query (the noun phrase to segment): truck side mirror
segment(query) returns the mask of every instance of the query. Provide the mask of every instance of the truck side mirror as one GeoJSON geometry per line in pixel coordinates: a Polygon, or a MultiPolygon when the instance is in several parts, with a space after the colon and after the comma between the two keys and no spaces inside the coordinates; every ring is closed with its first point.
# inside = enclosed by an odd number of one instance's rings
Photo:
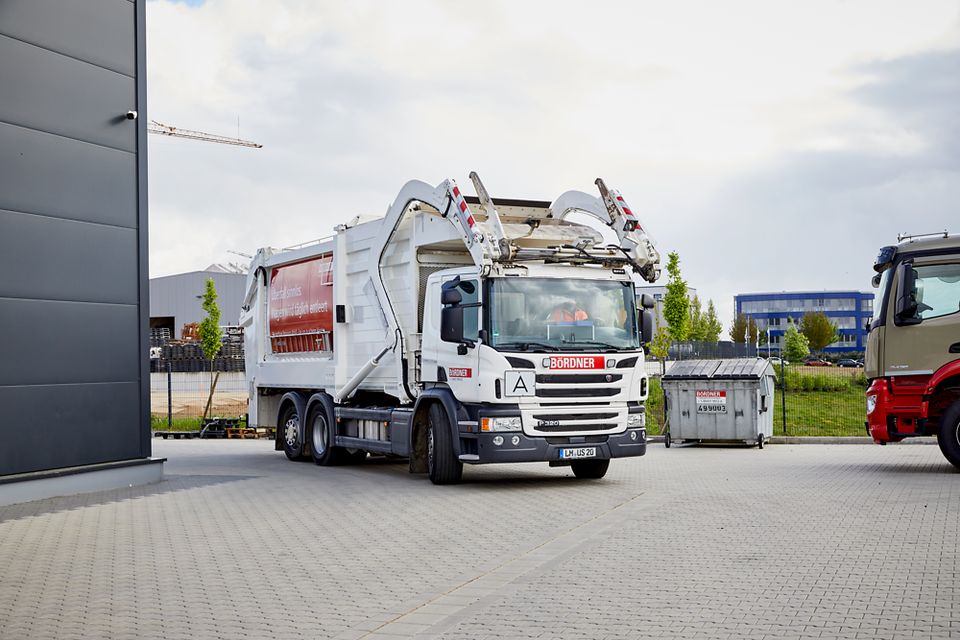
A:
{"type": "Polygon", "coordinates": [[[919,324],[922,320],[917,316],[918,304],[916,297],[916,287],[917,273],[911,263],[905,262],[898,267],[898,290],[895,311],[896,325],[910,325],[919,324]]]}
{"type": "Polygon", "coordinates": [[[464,342],[463,335],[464,325],[463,308],[459,306],[462,301],[462,295],[458,288],[461,279],[458,276],[444,283],[441,288],[441,302],[444,306],[441,310],[441,321],[440,336],[442,341],[460,344],[464,342]]]}
{"type": "Polygon", "coordinates": [[[440,336],[442,341],[460,344],[464,343],[464,322],[463,307],[455,305],[453,306],[447,306],[441,309],[441,321],[440,336]]]}
{"type": "Polygon", "coordinates": [[[649,294],[643,293],[640,297],[640,304],[643,309],[652,309],[655,305],[655,301],[653,297],[649,294]]]}
{"type": "Polygon", "coordinates": [[[460,304],[462,300],[462,294],[455,288],[443,288],[441,292],[441,304],[446,305],[455,306],[460,304]]]}
{"type": "Polygon", "coordinates": [[[653,338],[654,325],[653,312],[648,309],[644,309],[640,311],[641,337],[641,342],[645,345],[651,342],[653,338]]]}

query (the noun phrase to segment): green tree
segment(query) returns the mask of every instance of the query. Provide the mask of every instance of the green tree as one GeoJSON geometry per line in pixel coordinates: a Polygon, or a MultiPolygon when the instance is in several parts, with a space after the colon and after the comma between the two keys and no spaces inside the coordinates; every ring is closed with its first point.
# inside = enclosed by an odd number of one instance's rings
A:
{"type": "Polygon", "coordinates": [[[687,292],[688,288],[686,281],[682,278],[680,270],[680,258],[676,251],[668,253],[667,271],[669,276],[663,301],[663,314],[667,324],[667,332],[672,340],[679,341],[687,339],[688,332],[689,312],[690,301],[687,292]]]}
{"type": "Polygon", "coordinates": [[[707,310],[703,318],[704,329],[703,330],[703,341],[715,343],[719,341],[719,337],[722,331],[722,325],[718,318],[714,304],[711,298],[708,302],[707,310]]]}
{"type": "Polygon", "coordinates": [[[788,361],[797,362],[801,361],[810,354],[809,341],[807,337],[800,333],[795,323],[790,323],[784,335],[783,342],[782,356],[788,361]]]}
{"type": "Polygon", "coordinates": [[[214,391],[214,382],[213,361],[220,352],[222,345],[222,331],[220,327],[221,312],[216,302],[218,296],[213,279],[207,278],[201,305],[207,315],[200,323],[198,332],[204,357],[210,361],[210,389],[207,403],[204,411],[203,420],[206,420],[214,391]]]}
{"type": "Polygon", "coordinates": [[[800,332],[808,339],[810,351],[819,352],[839,339],[837,328],[827,317],[824,313],[820,312],[806,313],[802,318],[800,324],[800,332]]]}
{"type": "Polygon", "coordinates": [[[705,340],[706,331],[705,316],[703,312],[701,303],[697,295],[694,295],[689,306],[687,339],[697,341],[701,341],[705,340]]]}
{"type": "Polygon", "coordinates": [[[650,353],[659,360],[661,369],[661,376],[665,371],[665,363],[669,353],[669,349],[672,343],[670,336],[666,327],[662,327],[658,316],[656,316],[656,328],[653,339],[648,345],[650,353]]]}
{"type": "Polygon", "coordinates": [[[756,324],[753,318],[741,313],[736,315],[729,331],[729,335],[734,343],[742,343],[757,344],[758,332],[756,324]]]}

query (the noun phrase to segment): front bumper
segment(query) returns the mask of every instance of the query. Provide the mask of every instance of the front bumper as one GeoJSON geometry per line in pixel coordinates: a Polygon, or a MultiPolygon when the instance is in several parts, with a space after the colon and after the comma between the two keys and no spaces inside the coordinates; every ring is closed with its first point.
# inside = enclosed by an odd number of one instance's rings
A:
{"type": "Polygon", "coordinates": [[[643,456],[646,452],[647,439],[645,427],[627,430],[620,434],[597,436],[534,437],[528,436],[520,432],[461,434],[461,450],[469,452],[459,456],[462,462],[474,464],[521,462],[555,462],[563,464],[568,461],[560,459],[560,449],[591,447],[596,448],[596,456],[587,459],[607,459],[623,457],[643,456]],[[502,443],[498,445],[494,442],[497,437],[502,438],[502,443]]]}
{"type": "Polygon", "coordinates": [[[928,404],[923,395],[917,391],[921,386],[913,385],[906,387],[910,392],[895,393],[894,383],[887,379],[879,378],[873,380],[867,390],[868,410],[872,401],[873,408],[867,415],[865,426],[868,434],[877,444],[885,444],[889,442],[898,442],[906,438],[926,435],[927,416],[928,404]]]}

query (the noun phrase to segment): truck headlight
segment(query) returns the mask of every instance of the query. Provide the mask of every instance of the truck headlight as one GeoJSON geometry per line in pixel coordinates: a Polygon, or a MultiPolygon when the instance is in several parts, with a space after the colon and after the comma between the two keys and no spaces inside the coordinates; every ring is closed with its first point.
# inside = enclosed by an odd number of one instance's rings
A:
{"type": "Polygon", "coordinates": [[[645,414],[641,413],[635,414],[629,414],[627,420],[627,428],[634,428],[641,427],[645,426],[645,414]]]}
{"type": "Polygon", "coordinates": [[[513,417],[485,417],[481,419],[481,431],[486,432],[496,432],[521,431],[521,419],[518,415],[513,417]]]}
{"type": "Polygon", "coordinates": [[[866,413],[869,415],[875,410],[877,402],[877,395],[866,395],[866,413]]]}

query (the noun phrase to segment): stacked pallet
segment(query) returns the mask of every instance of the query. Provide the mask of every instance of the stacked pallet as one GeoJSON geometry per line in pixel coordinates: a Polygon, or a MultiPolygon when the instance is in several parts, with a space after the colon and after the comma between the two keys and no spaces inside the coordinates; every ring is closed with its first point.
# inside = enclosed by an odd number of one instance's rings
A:
{"type": "MultiPolygon", "coordinates": [[[[169,329],[151,329],[151,372],[210,372],[212,363],[204,356],[200,342],[191,340],[171,340],[169,329]]],[[[229,328],[235,330],[224,332],[221,349],[212,364],[214,372],[241,372],[245,371],[244,360],[243,333],[239,328],[229,328]]]]}

